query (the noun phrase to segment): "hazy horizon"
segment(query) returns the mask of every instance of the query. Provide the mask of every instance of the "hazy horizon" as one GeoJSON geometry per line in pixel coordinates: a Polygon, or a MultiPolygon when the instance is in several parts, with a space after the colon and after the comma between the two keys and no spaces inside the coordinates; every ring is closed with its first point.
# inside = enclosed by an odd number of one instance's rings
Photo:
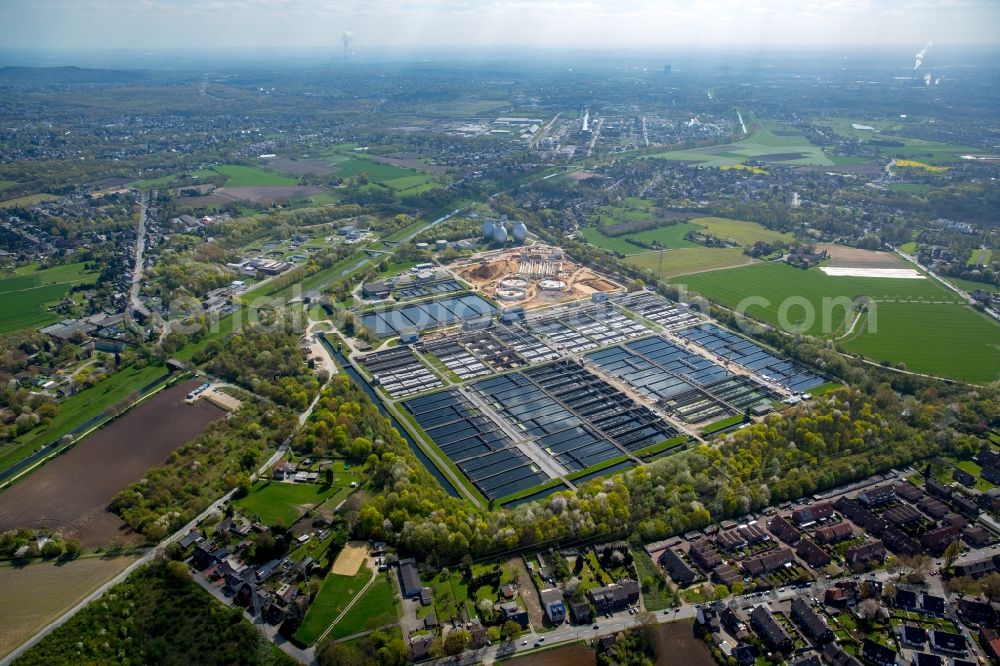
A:
{"type": "Polygon", "coordinates": [[[9,0],[0,7],[0,35],[5,49],[104,51],[126,49],[142,50],[256,48],[281,49],[322,48],[339,54],[347,37],[349,51],[360,55],[388,48],[399,50],[444,49],[483,50],[526,47],[540,50],[583,49],[629,49],[730,48],[735,49],[896,47],[915,54],[928,42],[943,46],[994,46],[1000,44],[1000,4],[992,0],[953,0],[905,2],[897,0],[838,0],[799,2],[791,0],[695,0],[688,2],[517,0],[429,0],[421,4],[381,0],[250,0],[228,1],[158,0],[75,2],[68,0],[9,0]]]}

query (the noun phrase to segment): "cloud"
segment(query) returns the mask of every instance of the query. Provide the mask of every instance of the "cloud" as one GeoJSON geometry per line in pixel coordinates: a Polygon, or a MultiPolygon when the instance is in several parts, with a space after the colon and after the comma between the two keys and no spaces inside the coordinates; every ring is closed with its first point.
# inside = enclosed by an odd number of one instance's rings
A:
{"type": "Polygon", "coordinates": [[[995,0],[669,0],[654,2],[647,0],[361,0],[11,0],[0,0],[0,39],[6,47],[79,47],[320,46],[339,47],[342,30],[351,29],[367,49],[382,46],[487,46],[505,45],[660,48],[764,45],[817,46],[847,44],[900,44],[913,49],[932,35],[940,43],[998,43],[1000,39],[1000,3],[995,0]]]}

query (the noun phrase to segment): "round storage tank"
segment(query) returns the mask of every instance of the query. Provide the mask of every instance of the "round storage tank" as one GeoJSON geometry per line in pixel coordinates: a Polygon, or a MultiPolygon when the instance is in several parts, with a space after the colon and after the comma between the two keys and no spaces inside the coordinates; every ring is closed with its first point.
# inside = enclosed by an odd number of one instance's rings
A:
{"type": "Polygon", "coordinates": [[[435,243],[436,248],[438,251],[446,249],[448,246],[448,240],[438,239],[435,243]]]}
{"type": "Polygon", "coordinates": [[[527,234],[527,229],[525,225],[522,221],[519,221],[514,224],[512,232],[514,240],[519,243],[523,243],[525,241],[527,234]]]}
{"type": "Polygon", "coordinates": [[[417,249],[425,250],[429,247],[428,243],[424,242],[420,242],[415,244],[417,249]]]}
{"type": "Polygon", "coordinates": [[[483,233],[483,238],[488,241],[493,238],[494,230],[494,225],[492,220],[488,219],[483,223],[482,229],[483,233]]]}
{"type": "Polygon", "coordinates": [[[496,224],[493,229],[493,242],[499,244],[503,244],[507,242],[508,238],[508,234],[506,228],[501,224],[496,224]]]}

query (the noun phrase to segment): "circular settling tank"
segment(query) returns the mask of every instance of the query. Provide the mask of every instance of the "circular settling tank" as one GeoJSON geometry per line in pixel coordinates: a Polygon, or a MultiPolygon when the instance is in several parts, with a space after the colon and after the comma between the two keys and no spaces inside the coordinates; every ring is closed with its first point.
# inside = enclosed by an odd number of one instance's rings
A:
{"type": "Polygon", "coordinates": [[[544,291],[560,291],[565,289],[567,285],[564,281],[547,279],[545,280],[541,280],[538,284],[539,288],[544,291]]]}
{"type": "Polygon", "coordinates": [[[523,279],[514,277],[508,277],[500,281],[499,286],[502,289],[518,289],[523,290],[527,289],[529,285],[527,281],[523,279]]]}
{"type": "Polygon", "coordinates": [[[523,300],[526,296],[526,291],[523,289],[514,288],[510,289],[498,289],[496,292],[496,297],[502,301],[514,301],[523,300]]]}

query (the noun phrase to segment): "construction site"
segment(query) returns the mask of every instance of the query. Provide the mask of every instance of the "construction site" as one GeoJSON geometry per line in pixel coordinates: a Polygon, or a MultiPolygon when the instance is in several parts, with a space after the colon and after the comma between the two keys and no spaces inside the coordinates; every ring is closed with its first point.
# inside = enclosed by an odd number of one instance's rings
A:
{"type": "Polygon", "coordinates": [[[560,248],[544,245],[534,245],[530,247],[501,250],[482,254],[458,264],[454,268],[455,273],[488,298],[494,299],[504,305],[520,305],[528,309],[542,307],[574,300],[599,292],[611,292],[622,291],[625,287],[590,269],[577,264],[567,257],[560,248]]]}

